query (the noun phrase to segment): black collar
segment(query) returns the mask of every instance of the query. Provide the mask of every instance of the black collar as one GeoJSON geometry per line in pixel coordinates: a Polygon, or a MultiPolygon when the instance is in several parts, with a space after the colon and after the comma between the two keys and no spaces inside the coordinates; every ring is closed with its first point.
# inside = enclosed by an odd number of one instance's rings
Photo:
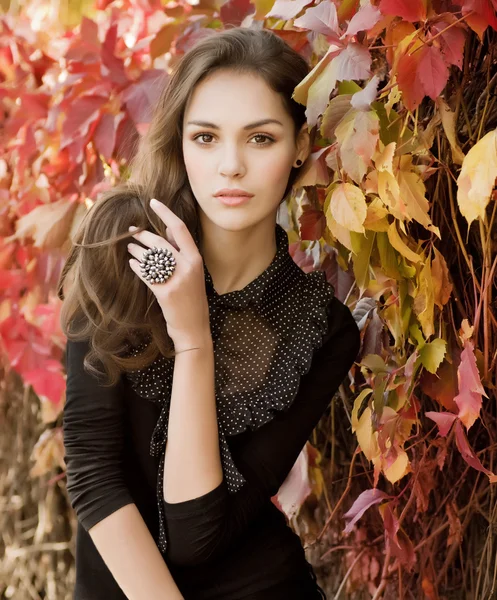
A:
{"type": "Polygon", "coordinates": [[[291,273],[299,274],[295,269],[296,265],[289,253],[288,242],[288,235],[283,227],[276,223],[275,228],[277,251],[270,265],[258,276],[243,288],[222,294],[218,294],[214,288],[212,278],[204,262],[204,271],[208,300],[218,306],[236,309],[245,308],[250,305],[261,306],[269,299],[271,290],[276,282],[280,282],[291,278],[291,273]]]}

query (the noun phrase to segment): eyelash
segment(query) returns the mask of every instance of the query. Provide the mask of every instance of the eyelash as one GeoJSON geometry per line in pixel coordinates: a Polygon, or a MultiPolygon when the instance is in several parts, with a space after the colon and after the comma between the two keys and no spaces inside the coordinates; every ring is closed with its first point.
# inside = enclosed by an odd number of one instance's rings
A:
{"type": "MultiPolygon", "coordinates": [[[[275,142],[275,139],[265,134],[255,134],[251,137],[263,137],[270,141],[265,142],[260,144],[256,144],[256,145],[261,146],[266,146],[271,144],[275,142]]],[[[213,134],[207,133],[200,133],[193,137],[193,141],[196,141],[199,137],[206,136],[214,137],[213,134]]],[[[204,142],[199,144],[204,146],[211,145],[210,143],[207,143],[204,142]]]]}

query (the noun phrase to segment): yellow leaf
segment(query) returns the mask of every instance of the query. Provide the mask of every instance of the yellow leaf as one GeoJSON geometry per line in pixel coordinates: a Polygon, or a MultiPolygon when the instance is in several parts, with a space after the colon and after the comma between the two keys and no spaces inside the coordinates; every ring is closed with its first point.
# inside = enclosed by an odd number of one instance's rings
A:
{"type": "Polygon", "coordinates": [[[333,58],[317,76],[308,88],[307,107],[306,112],[307,122],[310,127],[317,123],[318,117],[324,113],[328,104],[330,94],[336,88],[336,79],[338,72],[338,62],[333,58]]]}
{"type": "Polygon", "coordinates": [[[426,339],[433,335],[434,331],[434,298],[433,279],[432,277],[430,259],[428,259],[422,267],[419,273],[419,284],[413,304],[413,308],[421,325],[423,333],[426,339]]]}
{"type": "Polygon", "coordinates": [[[458,143],[456,135],[455,118],[455,114],[441,97],[436,98],[436,104],[440,114],[444,131],[451,147],[452,155],[452,159],[455,164],[462,165],[465,156],[458,143]]]}
{"type": "Polygon", "coordinates": [[[396,459],[390,467],[384,469],[384,475],[391,483],[395,483],[407,474],[410,470],[410,466],[408,457],[406,451],[400,451],[398,454],[396,459]]]}
{"type": "Polygon", "coordinates": [[[402,221],[408,218],[407,209],[400,192],[400,187],[397,180],[393,174],[386,170],[381,170],[377,172],[378,194],[381,199],[388,208],[390,213],[398,220],[402,221]]]}
{"type": "Polygon", "coordinates": [[[453,286],[449,279],[449,274],[447,265],[444,257],[434,246],[433,248],[435,256],[432,263],[433,286],[434,290],[434,302],[441,310],[448,301],[452,292],[453,286]]]}
{"type": "Polygon", "coordinates": [[[367,206],[365,197],[363,193],[358,187],[348,183],[341,183],[336,187],[332,193],[329,206],[329,210],[338,224],[350,231],[354,231],[363,234],[365,230],[363,225],[367,212],[367,206]]]}
{"type": "Polygon", "coordinates": [[[354,402],[353,409],[351,417],[352,433],[355,432],[359,424],[358,413],[361,407],[364,400],[368,395],[372,393],[373,390],[370,388],[364,388],[361,392],[356,398],[354,402]]]}
{"type": "Polygon", "coordinates": [[[332,59],[334,55],[333,52],[328,52],[315,66],[302,81],[298,84],[294,90],[292,97],[295,101],[307,106],[309,89],[332,59]]]}
{"type": "Polygon", "coordinates": [[[375,197],[368,205],[366,218],[364,222],[364,227],[368,230],[379,232],[387,232],[389,225],[387,217],[388,212],[379,198],[375,197]]]}
{"type": "Polygon", "coordinates": [[[253,20],[263,20],[265,16],[269,13],[273,6],[276,0],[250,0],[253,5],[255,6],[256,10],[253,16],[253,20]]]}
{"type": "Polygon", "coordinates": [[[362,451],[368,460],[373,460],[378,456],[380,452],[377,441],[378,433],[373,431],[372,426],[372,411],[370,407],[366,407],[359,419],[356,431],[357,440],[362,451]]]}
{"type": "Polygon", "coordinates": [[[340,22],[351,19],[354,15],[357,9],[359,4],[359,0],[343,0],[338,4],[337,11],[337,15],[340,22]]]}
{"type": "Polygon", "coordinates": [[[380,151],[375,154],[374,161],[377,171],[387,171],[393,174],[393,157],[395,153],[396,147],[396,143],[392,142],[388,144],[382,148],[382,144],[380,141],[379,147],[380,151]]]}
{"type": "Polygon", "coordinates": [[[320,127],[321,136],[325,137],[331,140],[335,135],[335,129],[338,124],[349,111],[351,107],[350,100],[353,94],[340,94],[333,98],[329,103],[323,115],[320,127]]]}
{"type": "Polygon", "coordinates": [[[469,225],[476,219],[485,217],[485,210],[489,202],[491,193],[497,176],[497,129],[488,133],[471,148],[464,159],[457,182],[458,186],[457,200],[461,213],[466,219],[469,225]]]}
{"type": "MultiPolygon", "coordinates": [[[[391,109],[392,111],[394,105],[398,103],[402,99],[402,95],[398,86],[399,85],[393,85],[393,87],[389,90],[388,95],[388,100],[385,105],[385,108],[387,115],[390,115],[391,109]]],[[[392,85],[394,82],[394,78],[396,84],[396,74],[392,79],[392,85]]]]}
{"type": "Polygon", "coordinates": [[[421,258],[418,254],[413,251],[405,244],[401,238],[396,226],[396,222],[392,222],[387,232],[390,243],[402,256],[414,263],[420,262],[421,258]]]}
{"type": "Polygon", "coordinates": [[[400,312],[400,308],[398,302],[394,302],[387,307],[382,312],[383,319],[387,325],[395,340],[394,347],[397,348],[403,348],[405,340],[404,327],[400,312]]]}
{"type": "Polygon", "coordinates": [[[351,109],[343,118],[335,129],[335,133],[339,146],[339,151],[343,166],[348,175],[357,183],[360,184],[370,165],[375,151],[379,136],[379,118],[374,110],[365,111],[361,110],[351,109]]]}
{"type": "Polygon", "coordinates": [[[422,225],[428,230],[433,232],[441,239],[439,228],[434,226],[428,214],[429,207],[429,203],[425,196],[425,186],[421,178],[417,173],[410,171],[409,172],[400,170],[397,177],[399,182],[400,193],[405,202],[408,216],[422,225]]]}
{"type": "Polygon", "coordinates": [[[326,218],[327,226],[330,232],[336,240],[337,240],[350,251],[354,252],[352,239],[351,238],[351,232],[347,229],[338,224],[329,211],[325,212],[326,218]]]}
{"type": "Polygon", "coordinates": [[[61,247],[67,239],[75,214],[78,204],[77,202],[70,202],[65,199],[61,199],[47,204],[40,204],[17,220],[16,225],[16,234],[2,240],[7,243],[15,239],[24,241],[26,237],[32,237],[34,241],[34,246],[42,250],[57,249],[61,247]]]}

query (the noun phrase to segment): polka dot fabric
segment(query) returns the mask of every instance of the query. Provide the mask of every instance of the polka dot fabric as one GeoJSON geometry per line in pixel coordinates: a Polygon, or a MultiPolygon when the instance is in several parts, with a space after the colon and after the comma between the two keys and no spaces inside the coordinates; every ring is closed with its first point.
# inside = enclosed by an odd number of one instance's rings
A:
{"type": "MultiPolygon", "coordinates": [[[[241,290],[220,294],[215,291],[211,277],[204,263],[204,270],[210,315],[210,324],[215,356],[215,390],[219,439],[223,471],[229,493],[236,493],[246,481],[233,461],[225,436],[235,435],[249,429],[255,430],[270,421],[275,413],[287,409],[297,394],[301,376],[309,371],[314,350],[320,347],[328,327],[326,307],[334,295],[334,288],[327,281],[323,271],[304,273],[293,260],[289,253],[287,232],[276,223],[277,252],[272,262],[264,272],[241,290]]],[[[168,359],[161,356],[144,369],[125,373],[137,395],[158,403],[162,408],[150,442],[150,455],[160,457],[157,485],[157,497],[159,512],[159,548],[164,554],[167,545],[163,507],[163,482],[165,450],[174,366],[174,358],[168,359]]],[[[144,348],[142,344],[131,351],[136,355],[144,348]]]]}

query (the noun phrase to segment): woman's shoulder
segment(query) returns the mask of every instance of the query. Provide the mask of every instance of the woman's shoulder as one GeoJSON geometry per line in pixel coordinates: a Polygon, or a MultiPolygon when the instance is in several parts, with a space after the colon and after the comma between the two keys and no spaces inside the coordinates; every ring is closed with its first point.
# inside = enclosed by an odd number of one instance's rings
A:
{"type": "Polygon", "coordinates": [[[327,307],[328,326],[328,330],[323,339],[323,346],[327,347],[338,343],[343,344],[344,350],[350,347],[357,348],[356,355],[359,350],[360,342],[360,331],[355,319],[349,307],[335,296],[330,301],[327,307]]]}

